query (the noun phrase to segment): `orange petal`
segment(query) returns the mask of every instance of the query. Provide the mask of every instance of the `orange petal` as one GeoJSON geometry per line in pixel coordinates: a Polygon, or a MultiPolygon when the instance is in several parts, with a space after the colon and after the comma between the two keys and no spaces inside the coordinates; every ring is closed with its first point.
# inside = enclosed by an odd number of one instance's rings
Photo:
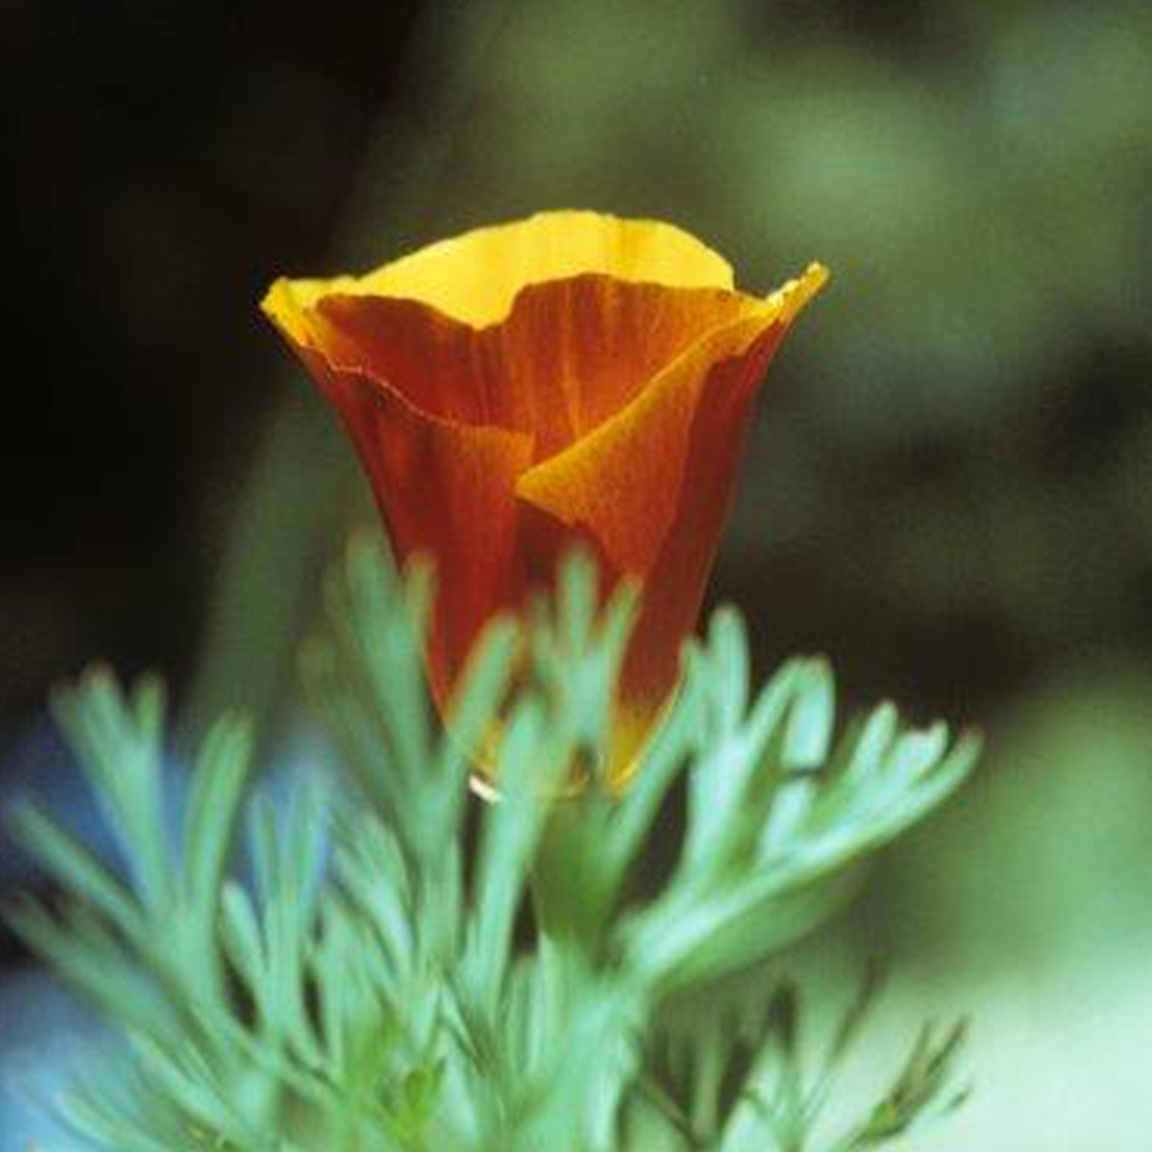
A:
{"type": "Polygon", "coordinates": [[[723,258],[683,230],[662,222],[624,219],[588,211],[551,211],[537,214],[522,221],[478,229],[434,244],[388,264],[364,276],[288,282],[295,308],[308,309],[324,296],[334,294],[383,296],[416,299],[474,327],[492,324],[507,315],[519,290],[531,284],[593,272],[611,275],[619,279],[686,287],[732,288],[732,270],[723,258]]]}
{"type": "MultiPolygon", "coordinates": [[[[619,706],[622,714],[621,730],[642,734],[655,718],[679,677],[680,650],[685,639],[694,632],[708,578],[715,558],[758,384],[785,330],[779,322],[761,332],[741,357],[721,361],[709,373],[706,398],[695,406],[686,430],[684,455],[680,462],[675,505],[644,579],[644,593],[621,677],[619,706]]],[[[616,762],[627,765],[632,757],[621,754],[616,762]]]]}
{"type": "MultiPolygon", "coordinates": [[[[657,715],[677,678],[681,643],[694,629],[707,577],[713,562],[756,387],[792,317],[825,280],[825,270],[816,266],[764,302],[759,313],[712,331],[650,383],[631,405],[565,452],[526,471],[516,484],[519,496],[564,522],[590,531],[614,569],[640,577],[645,592],[621,682],[620,740],[637,739],[657,715]]],[[[617,763],[626,763],[628,749],[618,748],[617,763]]]]}
{"type": "Polygon", "coordinates": [[[535,461],[542,461],[581,441],[630,404],[650,380],[709,331],[749,313],[759,302],[734,292],[715,288],[686,288],[625,281],[596,273],[534,285],[520,293],[507,320],[484,334],[496,345],[511,425],[533,432],[537,439],[535,461]]]}
{"type": "Polygon", "coordinates": [[[341,369],[360,373],[387,383],[412,405],[432,415],[474,425],[509,425],[488,410],[487,396],[493,389],[492,372],[478,344],[478,332],[429,306],[413,300],[337,294],[321,298],[311,312],[328,361],[341,369]]]}
{"type": "MultiPolygon", "coordinates": [[[[680,502],[691,432],[700,403],[720,403],[733,380],[742,379],[742,368],[766,332],[781,332],[827,277],[823,268],[815,265],[801,277],[761,303],[750,315],[711,330],[659,373],[643,389],[629,405],[566,450],[532,467],[518,480],[518,495],[570,525],[584,524],[600,542],[611,562],[620,570],[642,576],[649,570],[680,502]]],[[[709,446],[718,457],[730,454],[732,446],[720,441],[709,446]]],[[[752,364],[754,385],[763,365],[752,364]]]]}
{"type": "Polygon", "coordinates": [[[648,380],[710,330],[763,307],[762,302],[725,290],[673,288],[623,281],[599,274],[588,274],[531,286],[519,294],[507,319],[478,331],[416,301],[370,296],[328,295],[308,311],[310,331],[323,345],[326,358],[337,367],[356,370],[388,382],[412,404],[438,416],[521,431],[535,437],[537,461],[568,447],[629,403],[648,380]]]}
{"type": "Polygon", "coordinates": [[[362,459],[395,552],[401,563],[420,551],[436,561],[439,591],[428,658],[433,691],[441,704],[447,700],[472,643],[490,617],[520,595],[520,568],[513,556],[522,509],[514,497],[515,478],[530,464],[533,439],[515,431],[463,423],[419,408],[389,384],[329,360],[332,338],[320,314],[300,306],[281,280],[263,303],[346,426],[362,459]]]}
{"type": "Polygon", "coordinates": [[[441,703],[446,701],[471,647],[486,621],[519,598],[518,566],[513,563],[519,512],[514,495],[515,479],[530,462],[531,438],[504,429],[468,426],[417,410],[392,389],[365,378],[339,373],[346,390],[339,404],[360,449],[397,556],[404,561],[417,552],[430,555],[437,565],[438,594],[432,640],[428,656],[434,690],[441,703]]]}

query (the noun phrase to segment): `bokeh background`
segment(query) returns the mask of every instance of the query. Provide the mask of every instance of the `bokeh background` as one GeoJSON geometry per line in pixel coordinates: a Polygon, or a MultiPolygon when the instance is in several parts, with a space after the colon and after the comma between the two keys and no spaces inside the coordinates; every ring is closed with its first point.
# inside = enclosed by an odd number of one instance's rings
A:
{"type": "MultiPolygon", "coordinates": [[[[403,0],[292,5],[4,0],[2,40],[5,356],[0,455],[0,800],[30,788],[67,807],[75,824],[95,819],[43,714],[50,683],[101,656],[129,675],[151,666],[167,675],[185,729],[226,702],[257,710],[273,761],[299,713],[291,655],[310,618],[320,571],[350,525],[369,520],[363,486],[334,424],[254,308],[271,276],[365,268],[422,241],[544,207],[581,206],[673,219],[730,255],[745,286],[766,290],[816,257],[831,265],[835,280],[790,336],[766,387],[712,588],[746,612],[766,668],[795,650],[830,654],[848,705],[892,696],[918,715],[981,723],[989,755],[967,792],[885,859],[862,902],[825,941],[838,955],[887,957],[896,976],[868,1053],[879,1076],[922,1016],[972,1015],[974,1100],[955,1120],[908,1145],[929,1152],[1152,1148],[1152,18],[1145,0],[403,0]]],[[[33,1063],[84,1025],[7,935],[0,944],[0,1149],[23,1147],[32,1129],[17,1097],[33,1063]]],[[[0,840],[0,888],[41,884],[0,840]]]]}

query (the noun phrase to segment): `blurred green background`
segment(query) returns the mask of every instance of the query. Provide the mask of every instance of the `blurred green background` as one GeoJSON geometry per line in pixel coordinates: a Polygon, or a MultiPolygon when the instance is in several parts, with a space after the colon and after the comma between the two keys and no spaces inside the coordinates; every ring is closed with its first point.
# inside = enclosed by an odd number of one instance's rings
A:
{"type": "MultiPolygon", "coordinates": [[[[863,1075],[889,1071],[912,1025],[924,1016],[972,1015],[974,1100],[953,1122],[908,1146],[932,1152],[1152,1148],[1152,146],[1152,15],[1146,1],[883,0],[475,0],[410,5],[375,46],[356,33],[354,8],[318,50],[312,72],[286,70],[230,143],[209,131],[182,156],[233,148],[261,240],[212,296],[221,317],[201,352],[200,443],[156,541],[181,561],[173,634],[159,650],[111,624],[87,656],[121,653],[174,670],[191,719],[241,699],[265,713],[272,731],[295,713],[291,652],[308,621],[320,569],[350,524],[370,519],[363,485],[332,420],[254,314],[254,296],[273,274],[362,270],[420,242],[546,207],[581,206],[674,220],[729,256],[743,286],[765,291],[816,258],[831,266],[834,281],[794,330],[765,387],[712,591],[744,608],[767,667],[795,650],[829,653],[849,704],[891,696],[918,716],[977,722],[988,732],[987,760],[967,792],[886,860],[862,903],[837,930],[836,955],[891,957],[896,981],[863,1075]]],[[[22,611],[19,651],[2,669],[10,714],[94,636],[60,623],[79,608],[69,579],[31,593],[29,579],[4,584],[4,610],[22,611]]],[[[157,250],[208,243],[228,198],[187,212],[141,209],[157,250]]],[[[126,346],[195,327],[170,285],[163,307],[119,306],[126,346]]],[[[148,576],[112,548],[107,592],[127,595],[148,576]]],[[[163,389],[163,361],[134,369],[163,389]]]]}

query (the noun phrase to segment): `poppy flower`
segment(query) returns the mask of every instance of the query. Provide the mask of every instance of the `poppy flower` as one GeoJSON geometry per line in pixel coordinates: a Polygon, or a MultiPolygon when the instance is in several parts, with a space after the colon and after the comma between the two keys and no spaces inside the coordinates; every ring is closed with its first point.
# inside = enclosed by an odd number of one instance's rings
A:
{"type": "Polygon", "coordinates": [[[339,413],[360,455],[397,557],[427,552],[436,563],[439,589],[426,659],[432,692],[443,712],[478,633],[497,611],[520,609],[533,591],[552,582],[558,556],[579,540],[596,556],[605,590],[626,574],[641,585],[641,607],[621,673],[612,770],[620,776],[678,682],[680,644],[695,628],[757,387],[792,318],[827,278],[817,264],[764,299],[737,291],[726,260],[671,224],[560,210],[436,243],[359,278],[276,281],[261,304],[339,413]]]}

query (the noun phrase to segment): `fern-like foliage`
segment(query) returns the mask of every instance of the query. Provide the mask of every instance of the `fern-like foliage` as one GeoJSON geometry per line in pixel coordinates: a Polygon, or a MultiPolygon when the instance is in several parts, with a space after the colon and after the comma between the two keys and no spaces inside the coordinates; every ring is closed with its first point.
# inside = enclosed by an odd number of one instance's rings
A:
{"type": "Polygon", "coordinates": [[[446,735],[428,706],[420,660],[433,584],[424,568],[399,578],[374,544],[357,541],[329,586],[331,635],[305,651],[305,676],[347,767],[345,783],[297,782],[283,804],[249,791],[251,741],[244,721],[226,716],[205,737],[176,837],[161,807],[164,695],[153,679],[122,692],[109,672],[96,669],[55,699],[56,712],[121,840],[128,869],[117,871],[34,807],[17,810],[13,829],[68,894],[57,914],[28,902],[9,911],[16,928],[59,972],[120,1024],[130,1042],[123,1058],[88,1070],[62,1108],[92,1145],[114,1152],[682,1152],[845,1152],[877,1146],[960,1099],[951,1070],[960,1032],[921,1036],[898,1080],[870,1113],[814,1145],[833,1072],[862,1018],[863,996],[815,1060],[800,1060],[797,990],[764,974],[770,959],[842,904],[870,855],[945,798],[970,770],[978,748],[970,735],[951,743],[943,726],[907,730],[887,704],[836,733],[832,677],[822,660],[794,660],[753,694],[745,633],[738,613],[722,608],[688,654],[682,688],[622,792],[607,783],[607,749],[615,681],[635,604],[627,588],[598,610],[593,568],[576,557],[563,568],[556,597],[525,624],[494,622],[476,650],[446,735]],[[493,802],[469,800],[468,780],[480,747],[499,785],[493,802]],[[247,824],[245,879],[230,866],[237,825],[247,824]],[[703,998],[712,1008],[702,1016],[684,1007],[703,998]]]}

